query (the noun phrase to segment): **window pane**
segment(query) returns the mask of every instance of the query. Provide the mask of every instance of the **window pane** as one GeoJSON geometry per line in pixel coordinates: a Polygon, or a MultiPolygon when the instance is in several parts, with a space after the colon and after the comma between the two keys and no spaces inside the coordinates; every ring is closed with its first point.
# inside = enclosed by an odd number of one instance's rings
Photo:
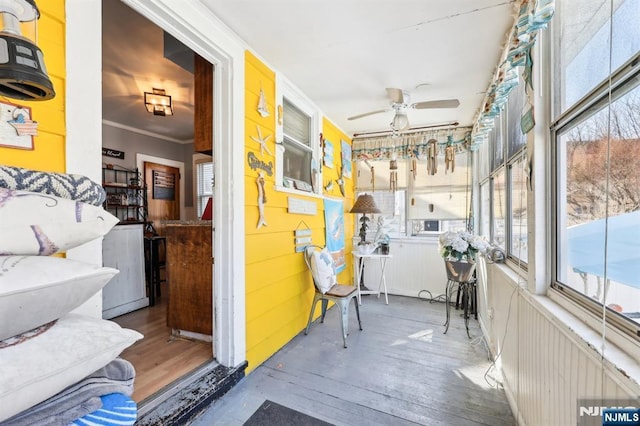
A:
{"type": "Polygon", "coordinates": [[[491,144],[489,140],[488,140],[481,144],[477,151],[475,164],[478,171],[478,179],[483,180],[489,177],[490,171],[490,165],[491,156],[490,154],[491,144]]]}
{"type": "Polygon", "coordinates": [[[638,86],[613,102],[610,108],[605,108],[561,133],[558,142],[559,169],[558,210],[558,280],[586,296],[602,303],[638,322],[640,315],[640,195],[640,90],[638,86]]]}
{"type": "Polygon", "coordinates": [[[495,125],[492,131],[490,132],[488,141],[491,145],[491,152],[492,156],[491,169],[492,171],[497,169],[503,164],[504,158],[504,149],[502,133],[502,113],[500,116],[496,117],[494,121],[495,125]]]}
{"type": "Polygon", "coordinates": [[[521,81],[509,94],[507,106],[507,133],[508,155],[510,159],[522,147],[526,144],[526,135],[522,133],[522,128],[520,122],[525,106],[525,84],[521,81]]]}
{"type": "Polygon", "coordinates": [[[490,204],[490,183],[488,179],[486,182],[480,185],[480,224],[479,235],[483,236],[489,240],[490,238],[490,223],[491,219],[490,204]]]}
{"type": "MultiPolygon", "coordinates": [[[[368,161],[373,167],[373,175],[370,167],[364,161],[358,161],[356,165],[356,191],[390,190],[391,172],[389,159],[384,161],[368,161]]],[[[407,168],[411,166],[409,160],[399,159],[396,164],[397,166],[396,174],[397,182],[397,189],[406,189],[408,184],[407,179],[407,168]]]]}
{"type": "Polygon", "coordinates": [[[496,245],[506,250],[505,243],[505,228],[506,206],[506,199],[505,172],[504,168],[495,174],[492,180],[493,204],[493,214],[492,218],[493,222],[492,231],[492,242],[496,245]]]}
{"type": "Polygon", "coordinates": [[[437,173],[433,175],[427,173],[424,161],[418,162],[416,178],[410,177],[410,181],[413,185],[413,190],[409,194],[409,218],[414,219],[464,219],[468,217],[471,200],[470,186],[472,181],[471,170],[469,163],[469,154],[465,152],[455,156],[455,167],[454,172],[447,172],[439,168],[437,173]]]}
{"type": "Polygon", "coordinates": [[[511,236],[510,251],[510,255],[515,257],[526,263],[528,258],[527,229],[527,193],[525,169],[526,157],[523,156],[520,160],[516,161],[510,168],[510,198],[511,202],[510,217],[511,236]]]}
{"type": "Polygon", "coordinates": [[[311,147],[310,128],[311,119],[306,114],[296,107],[285,98],[283,101],[283,132],[286,137],[306,146],[311,147]]]}
{"type": "Polygon", "coordinates": [[[197,163],[196,175],[197,173],[196,182],[197,202],[196,209],[197,217],[201,217],[209,197],[213,196],[213,190],[214,170],[212,162],[197,163]]]}
{"type": "Polygon", "coordinates": [[[303,149],[299,144],[289,140],[286,136],[283,142],[285,149],[283,157],[284,167],[284,177],[295,180],[305,182],[311,185],[311,162],[312,156],[310,150],[303,149]]]}
{"type": "Polygon", "coordinates": [[[640,0],[614,1],[613,30],[611,39],[611,13],[610,0],[571,0],[573,1],[556,2],[556,17],[553,24],[558,25],[555,50],[556,56],[555,64],[557,68],[553,74],[560,77],[556,81],[557,90],[556,99],[557,113],[563,112],[579,100],[609,76],[610,70],[618,68],[640,50],[640,32],[637,25],[640,20],[640,0]],[[609,63],[610,51],[611,53],[611,69],[609,63]]]}
{"type": "MultiPolygon", "coordinates": [[[[374,234],[378,227],[378,220],[381,215],[385,218],[384,224],[388,227],[388,231],[395,234],[404,233],[406,228],[406,217],[405,213],[406,191],[400,190],[394,192],[386,190],[380,191],[366,192],[372,195],[377,206],[381,211],[380,215],[375,215],[375,221],[371,223],[370,229],[374,234]]],[[[356,226],[360,227],[359,222],[356,226]]]]}

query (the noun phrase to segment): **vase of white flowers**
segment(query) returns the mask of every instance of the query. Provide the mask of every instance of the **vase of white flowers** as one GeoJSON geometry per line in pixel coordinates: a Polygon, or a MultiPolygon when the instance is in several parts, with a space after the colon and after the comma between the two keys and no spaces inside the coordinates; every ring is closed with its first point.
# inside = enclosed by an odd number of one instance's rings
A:
{"type": "Polygon", "coordinates": [[[439,247],[440,253],[445,261],[447,276],[449,280],[460,282],[465,282],[470,279],[475,269],[475,264],[478,254],[484,254],[490,246],[484,238],[473,234],[467,231],[461,231],[455,232],[449,231],[440,235],[439,240],[439,247]]]}
{"type": "Polygon", "coordinates": [[[470,263],[474,263],[478,254],[484,254],[489,247],[489,245],[484,238],[473,234],[467,231],[460,231],[456,232],[448,231],[440,235],[439,240],[439,247],[441,256],[446,260],[457,261],[465,261],[470,263]]]}

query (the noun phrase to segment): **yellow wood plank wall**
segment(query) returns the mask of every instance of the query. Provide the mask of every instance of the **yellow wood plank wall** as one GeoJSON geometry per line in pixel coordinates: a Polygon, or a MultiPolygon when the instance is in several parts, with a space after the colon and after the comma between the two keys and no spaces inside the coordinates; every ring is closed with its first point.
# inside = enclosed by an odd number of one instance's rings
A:
{"type": "Polygon", "coordinates": [[[56,95],[54,99],[46,101],[24,101],[0,97],[0,101],[30,107],[33,120],[39,122],[38,135],[34,137],[34,150],[26,150],[0,147],[0,164],[29,168],[45,171],[65,172],[65,75],[65,11],[64,0],[48,0],[37,4],[41,14],[38,24],[38,46],[43,52],[46,67],[53,84],[56,95]]]}
{"type": "MultiPolygon", "coordinates": [[[[264,210],[267,225],[257,229],[259,215],[258,204],[257,170],[253,170],[245,163],[246,245],[246,277],[247,349],[248,371],[253,370],[289,341],[305,327],[313,295],[313,284],[304,262],[302,253],[295,253],[294,231],[303,221],[312,230],[313,244],[325,245],[324,211],[322,199],[275,191],[275,168],[272,176],[265,175],[265,189],[267,201],[264,210]],[[288,213],[288,199],[291,195],[317,204],[317,215],[313,216],[288,213]]],[[[267,164],[273,163],[275,167],[275,156],[265,153],[261,156],[259,144],[250,137],[258,137],[257,125],[264,138],[270,135],[267,145],[271,153],[275,154],[276,107],[275,102],[275,73],[247,50],[245,57],[245,106],[245,159],[250,152],[267,164]],[[269,117],[264,118],[257,113],[257,106],[261,87],[264,92],[270,113],[269,117]]],[[[351,141],[327,120],[323,120],[323,134],[334,142],[334,159],[338,167],[324,169],[325,175],[335,174],[340,164],[340,140],[351,141]]],[[[353,225],[353,219],[349,213],[345,213],[346,252],[350,253],[353,225]]],[[[349,210],[353,203],[353,179],[349,179],[346,183],[345,211],[349,210]]],[[[338,278],[343,282],[352,282],[352,268],[350,262],[338,278]]],[[[338,198],[343,197],[335,184],[333,190],[328,195],[338,198]]],[[[349,255],[347,261],[352,262],[349,255]]]]}

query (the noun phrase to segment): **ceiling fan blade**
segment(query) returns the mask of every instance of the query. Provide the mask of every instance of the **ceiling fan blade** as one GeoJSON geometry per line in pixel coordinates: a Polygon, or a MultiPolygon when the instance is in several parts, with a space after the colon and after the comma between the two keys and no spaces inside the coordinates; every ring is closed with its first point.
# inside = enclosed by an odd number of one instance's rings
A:
{"type": "Polygon", "coordinates": [[[401,104],[405,103],[404,94],[404,93],[401,89],[395,88],[386,88],[387,93],[389,97],[393,103],[401,104]]]}
{"type": "Polygon", "coordinates": [[[451,99],[447,100],[443,100],[427,101],[415,103],[411,105],[412,108],[417,109],[441,108],[454,108],[458,107],[460,103],[458,99],[451,99]]]}
{"type": "Polygon", "coordinates": [[[350,117],[348,117],[348,120],[352,120],[362,118],[367,116],[390,111],[394,110],[392,108],[388,108],[388,109],[373,111],[357,115],[350,117]]]}

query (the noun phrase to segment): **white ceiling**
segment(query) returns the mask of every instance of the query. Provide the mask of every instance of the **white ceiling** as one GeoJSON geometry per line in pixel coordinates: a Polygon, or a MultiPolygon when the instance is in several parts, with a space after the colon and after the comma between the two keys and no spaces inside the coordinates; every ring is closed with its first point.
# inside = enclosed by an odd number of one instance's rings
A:
{"type": "MultiPolygon", "coordinates": [[[[394,112],[386,112],[355,120],[346,120],[351,116],[390,107],[385,88],[394,87],[409,91],[413,102],[455,98],[460,100],[460,107],[453,109],[408,110],[408,116],[412,127],[457,121],[462,125],[470,125],[478,111],[499,59],[507,33],[513,22],[514,1],[502,0],[286,0],[271,1],[249,0],[200,0],[250,46],[253,51],[271,67],[284,75],[321,108],[323,113],[349,135],[360,132],[388,130],[394,112]]],[[[144,19],[117,1],[104,1],[103,41],[103,117],[109,122],[167,136],[185,142],[192,138],[192,75],[162,56],[162,31],[158,28],[150,29],[144,19]],[[174,97],[176,112],[174,117],[155,117],[147,113],[142,104],[142,92],[161,86],[174,97]]]]}

